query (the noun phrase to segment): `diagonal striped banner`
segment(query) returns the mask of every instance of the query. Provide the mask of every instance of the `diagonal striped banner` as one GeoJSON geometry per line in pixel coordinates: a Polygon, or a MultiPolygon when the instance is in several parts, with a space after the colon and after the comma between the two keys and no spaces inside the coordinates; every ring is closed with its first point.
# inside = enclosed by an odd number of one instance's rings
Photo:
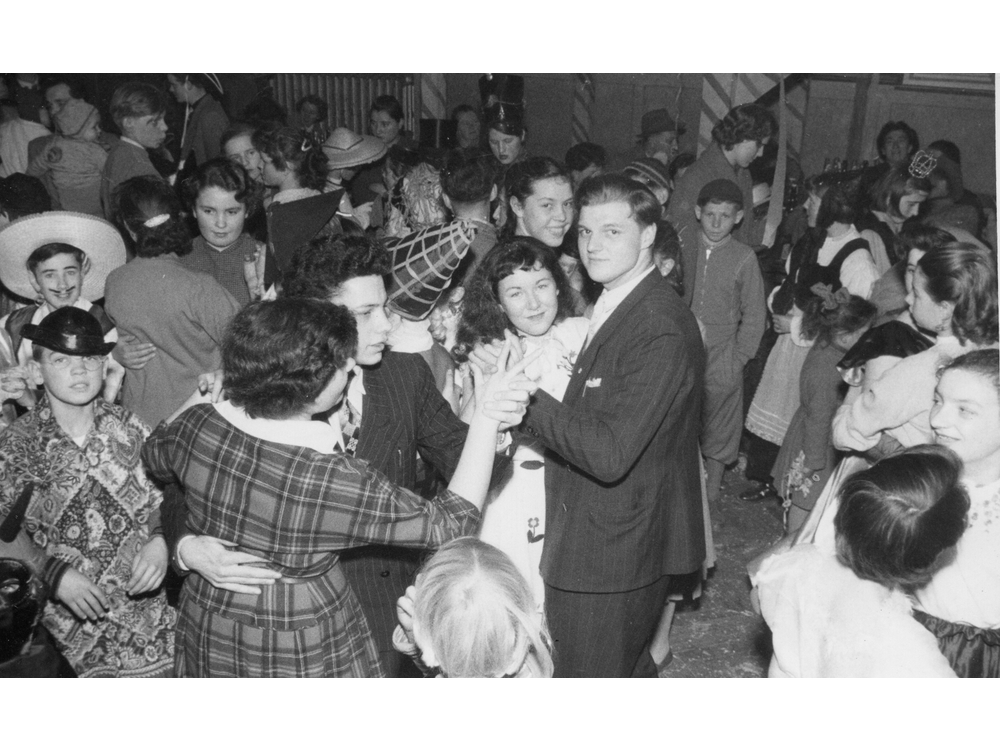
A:
{"type": "Polygon", "coordinates": [[[446,102],[446,88],[445,75],[441,73],[424,73],[420,75],[421,95],[421,117],[427,119],[447,119],[446,102]]]}
{"type": "Polygon", "coordinates": [[[574,96],[572,114],[572,139],[574,144],[590,141],[591,119],[591,111],[595,99],[593,74],[575,74],[574,87],[574,96]]]}

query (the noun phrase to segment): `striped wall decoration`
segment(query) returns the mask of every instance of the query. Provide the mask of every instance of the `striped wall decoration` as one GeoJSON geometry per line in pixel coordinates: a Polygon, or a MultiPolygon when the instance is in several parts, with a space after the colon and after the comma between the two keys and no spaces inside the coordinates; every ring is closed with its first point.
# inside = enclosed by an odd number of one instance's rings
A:
{"type": "Polygon", "coordinates": [[[787,110],[787,141],[789,158],[801,163],[801,155],[805,122],[809,93],[809,79],[806,78],[786,92],[785,99],[787,110]]]}
{"type": "Polygon", "coordinates": [[[420,78],[421,106],[421,118],[428,119],[447,119],[446,100],[446,82],[444,73],[421,73],[420,78]]]}
{"type": "Polygon", "coordinates": [[[574,85],[574,96],[572,114],[572,141],[574,145],[590,140],[591,118],[592,107],[595,100],[593,74],[575,74],[574,85]]]}
{"type": "Polygon", "coordinates": [[[374,99],[383,94],[393,95],[401,102],[404,112],[404,128],[410,132],[415,132],[415,115],[416,95],[412,75],[390,74],[301,74],[277,73],[273,77],[276,100],[290,112],[294,112],[295,102],[304,94],[315,94],[328,103],[329,111],[327,125],[331,127],[343,126],[362,134],[369,132],[368,111],[374,99]]]}
{"type": "Polygon", "coordinates": [[[732,107],[754,102],[778,83],[781,74],[766,74],[740,73],[738,74],[704,74],[703,79],[702,103],[697,151],[699,155],[712,141],[711,131],[732,107]]]}

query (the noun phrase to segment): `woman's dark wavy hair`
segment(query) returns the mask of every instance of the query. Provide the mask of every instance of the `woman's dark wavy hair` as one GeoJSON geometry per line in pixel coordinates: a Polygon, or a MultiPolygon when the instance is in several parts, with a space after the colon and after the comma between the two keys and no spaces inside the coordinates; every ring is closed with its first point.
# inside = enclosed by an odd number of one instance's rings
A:
{"type": "MultiPolygon", "coordinates": [[[[506,172],[505,181],[505,193],[508,201],[516,197],[522,205],[534,192],[534,184],[542,180],[553,178],[563,180],[569,185],[573,185],[569,171],[555,160],[548,157],[531,157],[522,161],[512,164],[506,172]]],[[[507,221],[501,231],[505,238],[511,238],[515,235],[517,218],[512,209],[507,211],[507,221]]]]}
{"type": "Polygon", "coordinates": [[[935,445],[924,445],[910,448],[880,461],[870,468],[852,476],[844,484],[840,493],[840,506],[835,517],[837,558],[860,578],[907,591],[915,590],[926,584],[945,560],[944,553],[955,545],[964,533],[969,505],[968,496],[959,482],[962,467],[961,460],[947,448],[935,445]]]}
{"type": "Polygon", "coordinates": [[[514,237],[498,244],[487,253],[466,285],[461,318],[453,353],[460,362],[467,359],[469,353],[477,344],[503,338],[505,329],[517,333],[501,306],[498,290],[499,282],[519,270],[531,270],[538,266],[550,272],[556,285],[558,308],[555,323],[573,315],[572,291],[559,263],[556,250],[531,237],[514,237]]]}
{"type": "Polygon", "coordinates": [[[337,293],[342,285],[352,278],[370,276],[387,276],[391,271],[392,257],[378,240],[363,234],[359,236],[338,235],[314,240],[294,252],[289,267],[284,276],[283,297],[308,298],[325,300],[337,293]]]}
{"type": "Polygon", "coordinates": [[[131,178],[120,184],[112,194],[112,215],[124,238],[137,257],[152,258],[171,253],[181,256],[188,254],[192,249],[191,239],[181,204],[173,188],[161,178],[143,175],[131,178]],[[170,218],[152,227],[145,226],[147,221],[165,215],[170,218]]]}
{"type": "Polygon", "coordinates": [[[925,278],[927,291],[934,302],[954,302],[952,326],[955,335],[963,345],[969,340],[978,345],[987,345],[998,341],[997,257],[983,249],[969,243],[953,243],[944,247],[928,251],[917,264],[925,278]]]}
{"type": "Polygon", "coordinates": [[[778,129],[776,120],[771,112],[762,106],[755,104],[746,104],[732,108],[718,124],[713,128],[712,133],[713,140],[723,148],[731,148],[745,141],[762,141],[773,136],[778,129]]]}
{"type": "Polygon", "coordinates": [[[812,340],[817,344],[830,344],[838,334],[850,334],[872,324],[878,313],[878,308],[871,302],[856,295],[851,295],[849,299],[831,310],[824,309],[823,300],[812,294],[806,304],[802,320],[802,335],[804,339],[812,340]]]}
{"type": "Polygon", "coordinates": [[[329,170],[327,157],[320,147],[304,136],[301,130],[289,127],[256,130],[252,137],[252,143],[258,151],[268,156],[279,170],[289,169],[296,174],[302,187],[318,190],[322,189],[326,181],[329,170]]]}
{"type": "Polygon", "coordinates": [[[232,403],[245,409],[248,415],[255,418],[282,419],[298,414],[323,391],[337,372],[357,350],[357,328],[353,317],[345,308],[320,300],[294,299],[253,302],[234,316],[227,329],[222,346],[222,361],[227,394],[232,403]]]}
{"type": "Polygon", "coordinates": [[[261,187],[251,179],[244,167],[224,157],[220,157],[206,162],[199,167],[196,173],[183,182],[182,190],[189,209],[193,211],[199,194],[208,187],[216,187],[226,192],[233,193],[235,200],[245,206],[248,216],[260,206],[262,195],[261,187]]]}

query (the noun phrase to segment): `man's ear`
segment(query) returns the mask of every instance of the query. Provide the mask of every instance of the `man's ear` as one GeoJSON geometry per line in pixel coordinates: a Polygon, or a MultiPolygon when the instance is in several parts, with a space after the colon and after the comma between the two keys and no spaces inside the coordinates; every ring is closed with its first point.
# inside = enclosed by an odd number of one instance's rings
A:
{"type": "Polygon", "coordinates": [[[498,198],[498,185],[494,184],[491,190],[489,200],[491,203],[498,198]]]}
{"type": "Polygon", "coordinates": [[[509,198],[509,202],[511,209],[518,218],[523,217],[524,213],[524,208],[520,200],[516,196],[512,196],[509,198]]]}
{"type": "Polygon", "coordinates": [[[41,287],[37,280],[34,272],[29,270],[28,272],[28,278],[31,286],[37,295],[41,293],[41,287]]]}
{"type": "Polygon", "coordinates": [[[442,193],[441,198],[444,205],[448,210],[454,212],[451,200],[447,194],[442,193]]]}
{"type": "Polygon", "coordinates": [[[84,253],[84,258],[81,267],[81,279],[85,277],[90,272],[92,264],[89,256],[84,253]]]}
{"type": "Polygon", "coordinates": [[[737,211],[736,216],[735,223],[738,224],[743,220],[745,211],[741,209],[737,211]]]}
{"type": "Polygon", "coordinates": [[[642,230],[640,237],[641,247],[643,250],[650,249],[652,246],[656,236],[656,224],[650,224],[642,230]]]}
{"type": "Polygon", "coordinates": [[[702,210],[701,206],[696,205],[694,209],[696,218],[699,222],[701,219],[702,210]]]}

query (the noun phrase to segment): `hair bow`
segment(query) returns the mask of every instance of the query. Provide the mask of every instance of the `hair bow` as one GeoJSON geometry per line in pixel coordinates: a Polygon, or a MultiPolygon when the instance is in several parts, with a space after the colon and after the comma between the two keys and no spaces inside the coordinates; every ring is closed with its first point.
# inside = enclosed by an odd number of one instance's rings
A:
{"type": "Polygon", "coordinates": [[[143,224],[146,228],[155,228],[167,222],[170,218],[170,214],[160,214],[146,220],[143,224]]]}
{"type": "Polygon", "coordinates": [[[835,293],[832,288],[832,285],[817,283],[810,288],[810,291],[822,300],[822,304],[823,310],[834,310],[841,305],[850,301],[851,294],[846,287],[840,287],[835,293]]]}

